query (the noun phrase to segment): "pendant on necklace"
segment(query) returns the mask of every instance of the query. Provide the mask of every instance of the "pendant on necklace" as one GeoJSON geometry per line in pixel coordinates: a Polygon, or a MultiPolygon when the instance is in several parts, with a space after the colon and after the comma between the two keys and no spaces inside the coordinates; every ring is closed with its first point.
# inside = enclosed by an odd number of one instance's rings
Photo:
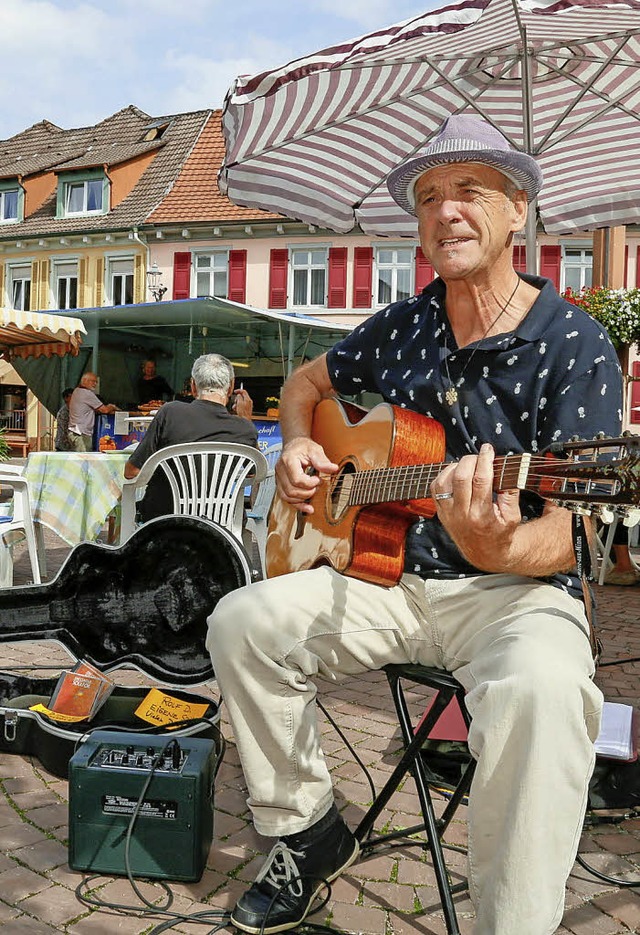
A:
{"type": "Polygon", "coordinates": [[[448,405],[452,406],[456,404],[458,400],[458,395],[457,390],[455,386],[452,386],[445,391],[445,398],[448,405]]]}

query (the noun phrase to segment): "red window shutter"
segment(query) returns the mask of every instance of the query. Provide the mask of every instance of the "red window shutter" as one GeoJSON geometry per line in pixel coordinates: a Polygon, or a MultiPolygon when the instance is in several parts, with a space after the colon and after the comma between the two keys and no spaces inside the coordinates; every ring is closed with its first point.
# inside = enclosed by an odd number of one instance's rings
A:
{"type": "Polygon", "coordinates": [[[190,297],[191,275],[191,252],[174,252],[174,259],[173,284],[173,299],[185,299],[190,297]]]}
{"type": "Polygon", "coordinates": [[[551,280],[557,290],[560,286],[561,246],[544,245],[541,247],[540,266],[540,275],[551,280]]]}
{"type": "Polygon", "coordinates": [[[271,249],[270,255],[269,298],[269,307],[276,309],[283,309],[287,307],[287,284],[288,262],[288,249],[271,249]]]}
{"type": "Polygon", "coordinates": [[[233,301],[241,303],[246,303],[246,277],[247,255],[246,249],[232,250],[229,252],[228,267],[228,298],[233,301]]]}
{"type": "Polygon", "coordinates": [[[354,270],[353,303],[353,308],[371,308],[372,302],[372,283],[373,251],[373,247],[354,247],[354,270]]]}
{"type": "Polygon", "coordinates": [[[526,262],[526,245],[515,245],[513,248],[513,264],[515,271],[527,273],[526,262]]]}
{"type": "Polygon", "coordinates": [[[627,243],[625,246],[624,271],[624,279],[623,283],[625,289],[628,285],[628,266],[629,250],[629,246],[627,243]]]}
{"type": "Polygon", "coordinates": [[[328,308],[346,308],[346,287],[347,265],[347,247],[334,247],[329,249],[328,261],[328,308]]]}
{"type": "Polygon", "coordinates": [[[419,294],[435,277],[435,272],[433,267],[424,255],[420,246],[416,247],[415,266],[415,294],[419,294]]]}
{"type": "Polygon", "coordinates": [[[640,407],[640,361],[634,361],[632,365],[632,377],[635,378],[631,383],[631,397],[629,418],[632,424],[636,424],[640,423],[640,409],[635,411],[636,407],[640,407]]]}

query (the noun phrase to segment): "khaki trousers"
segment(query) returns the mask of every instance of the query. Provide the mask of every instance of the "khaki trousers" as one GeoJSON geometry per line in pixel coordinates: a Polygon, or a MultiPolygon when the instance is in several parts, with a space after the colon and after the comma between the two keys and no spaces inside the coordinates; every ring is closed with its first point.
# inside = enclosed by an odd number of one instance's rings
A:
{"type": "Polygon", "coordinates": [[[93,442],[92,435],[86,435],[84,434],[80,435],[70,432],[69,433],[69,440],[73,450],[80,453],[87,452],[91,452],[93,449],[93,442]]]}
{"type": "MultiPolygon", "coordinates": [[[[562,918],[565,882],[573,864],[583,821],[603,698],[592,680],[594,669],[582,604],[560,589],[526,577],[498,575],[428,582],[407,574],[396,588],[387,589],[349,578],[325,567],[260,582],[224,596],[209,619],[207,644],[241,758],[256,829],[262,834],[278,836],[304,830],[325,814],[333,800],[331,781],[321,749],[315,709],[315,676],[335,681],[392,663],[414,663],[442,667],[454,673],[468,691],[466,702],[473,719],[468,744],[478,762],[469,802],[469,881],[477,917],[475,935],[551,935],[562,918]]],[[[392,703],[381,695],[380,705],[392,703]]]]}

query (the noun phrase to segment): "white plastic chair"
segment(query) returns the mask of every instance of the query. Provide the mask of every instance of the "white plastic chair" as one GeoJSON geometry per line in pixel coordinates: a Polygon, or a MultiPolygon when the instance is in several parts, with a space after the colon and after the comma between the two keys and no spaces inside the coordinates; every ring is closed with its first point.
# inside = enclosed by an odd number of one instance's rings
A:
{"type": "Polygon", "coordinates": [[[262,574],[265,575],[266,569],[266,545],[268,529],[268,515],[276,488],[275,465],[282,451],[282,442],[277,442],[262,451],[267,461],[268,467],[268,472],[261,484],[251,509],[247,511],[246,533],[252,534],[256,541],[260,558],[262,574]]]}
{"type": "Polygon", "coordinates": [[[121,523],[119,544],[124,543],[135,531],[136,500],[157,468],[163,470],[167,478],[173,498],[173,514],[203,517],[219,524],[243,544],[244,506],[245,487],[255,488],[267,475],[267,461],[263,454],[256,449],[243,444],[215,442],[198,442],[171,446],[156,452],[147,460],[136,477],[124,482],[121,503],[121,523]]]}
{"type": "Polygon", "coordinates": [[[17,542],[26,539],[28,555],[34,584],[41,584],[41,577],[35,529],[31,511],[28,482],[21,474],[21,469],[7,465],[0,465],[0,489],[9,488],[13,491],[12,513],[0,518],[0,588],[13,587],[13,548],[17,542]]]}

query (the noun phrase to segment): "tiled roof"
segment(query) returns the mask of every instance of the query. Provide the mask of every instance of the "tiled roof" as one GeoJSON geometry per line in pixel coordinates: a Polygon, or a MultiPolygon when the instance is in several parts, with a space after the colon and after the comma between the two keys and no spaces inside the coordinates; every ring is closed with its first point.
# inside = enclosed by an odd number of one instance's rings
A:
{"type": "Polygon", "coordinates": [[[217,183],[217,174],[223,160],[224,146],[221,124],[221,111],[217,110],[212,112],[180,174],[173,185],[170,192],[157,209],[149,215],[146,222],[156,224],[178,223],[251,221],[280,218],[282,216],[256,209],[236,206],[225,196],[220,193],[217,183]]]}
{"type": "Polygon", "coordinates": [[[100,146],[91,146],[78,158],[69,160],[61,167],[62,171],[83,169],[106,165],[108,166],[120,164],[137,156],[161,147],[165,144],[162,139],[132,144],[124,144],[115,141],[109,144],[100,146]]]}
{"type": "Polygon", "coordinates": [[[33,171],[58,167],[65,169],[96,165],[96,153],[111,154],[106,163],[114,164],[158,145],[158,140],[145,143],[144,138],[149,127],[167,124],[167,128],[162,134],[157,154],[127,197],[108,214],[56,219],[56,198],[55,193],[44,202],[39,209],[22,222],[11,225],[11,231],[0,231],[0,237],[17,237],[126,229],[141,224],[155,210],[172,187],[211,113],[207,110],[153,118],[131,105],[94,126],[66,131],[44,121],[5,141],[0,141],[0,176],[6,177],[2,167],[12,167],[19,163],[36,167],[33,171]]]}

